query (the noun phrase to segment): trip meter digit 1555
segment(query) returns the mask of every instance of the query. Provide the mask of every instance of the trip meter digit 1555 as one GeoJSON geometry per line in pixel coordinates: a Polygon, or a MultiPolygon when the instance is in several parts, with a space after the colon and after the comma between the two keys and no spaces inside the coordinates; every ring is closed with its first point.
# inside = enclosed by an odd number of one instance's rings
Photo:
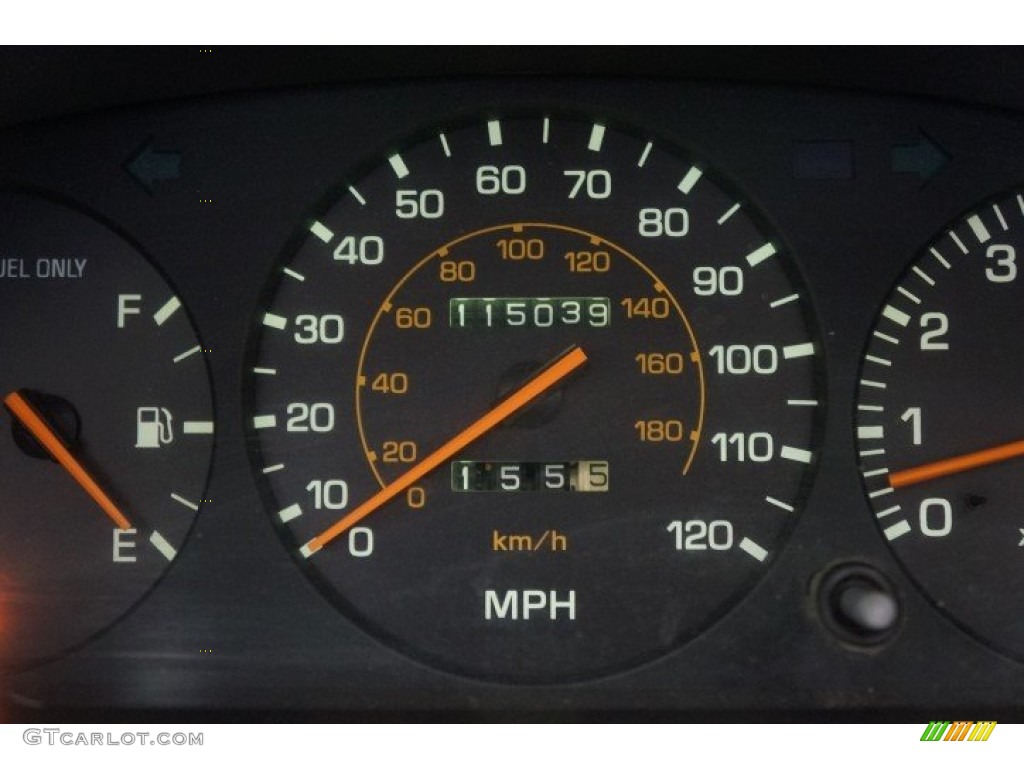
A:
{"type": "Polygon", "coordinates": [[[699,633],[749,591],[768,567],[799,510],[814,458],[812,433],[821,405],[814,384],[820,346],[808,321],[808,299],[781,242],[742,199],[725,190],[707,167],[660,142],[591,122],[541,117],[486,120],[432,134],[390,153],[304,224],[302,242],[274,276],[250,346],[248,416],[254,466],[277,526],[304,571],[349,617],[406,653],[453,671],[492,679],[538,682],[600,675],[657,657],[699,633]]]}

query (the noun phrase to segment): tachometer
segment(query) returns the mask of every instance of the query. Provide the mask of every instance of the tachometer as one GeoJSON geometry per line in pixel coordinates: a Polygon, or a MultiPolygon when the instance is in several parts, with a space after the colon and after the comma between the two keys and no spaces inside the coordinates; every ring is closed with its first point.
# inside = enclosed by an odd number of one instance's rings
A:
{"type": "Polygon", "coordinates": [[[744,200],[727,191],[708,167],[657,141],[595,122],[541,118],[494,119],[437,132],[389,154],[303,225],[304,239],[275,274],[251,347],[248,416],[254,465],[280,533],[309,577],[346,613],[397,648],[445,668],[491,679],[544,681],[600,675],[659,656],[708,627],[753,587],[772,561],[800,507],[814,458],[813,430],[821,406],[815,373],[820,354],[807,297],[783,244],[744,200]]]}
{"type": "Polygon", "coordinates": [[[1024,658],[1024,618],[1009,606],[1024,587],[1024,486],[1019,469],[1024,450],[1024,416],[1017,400],[1024,385],[1024,335],[1024,295],[1017,256],[1024,243],[1024,195],[1016,192],[979,206],[937,235],[914,261],[884,302],[864,356],[857,409],[857,436],[865,489],[884,536],[911,576],[941,609],[971,632],[1004,651],[1024,658]]]}

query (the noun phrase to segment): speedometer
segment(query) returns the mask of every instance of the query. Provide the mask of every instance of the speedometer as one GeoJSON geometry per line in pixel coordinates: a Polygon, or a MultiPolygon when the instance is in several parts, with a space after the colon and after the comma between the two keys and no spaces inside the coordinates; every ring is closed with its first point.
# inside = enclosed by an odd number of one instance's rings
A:
{"type": "Polygon", "coordinates": [[[247,419],[254,469],[279,532],[304,572],[344,614],[398,649],[442,668],[489,679],[542,682],[604,675],[660,656],[706,629],[754,587],[774,559],[800,510],[815,458],[814,433],[822,402],[816,387],[820,351],[807,296],[782,239],[707,166],[657,139],[594,121],[537,116],[486,120],[430,133],[398,148],[350,179],[304,224],[298,246],[286,254],[257,313],[250,351],[247,419]]]}

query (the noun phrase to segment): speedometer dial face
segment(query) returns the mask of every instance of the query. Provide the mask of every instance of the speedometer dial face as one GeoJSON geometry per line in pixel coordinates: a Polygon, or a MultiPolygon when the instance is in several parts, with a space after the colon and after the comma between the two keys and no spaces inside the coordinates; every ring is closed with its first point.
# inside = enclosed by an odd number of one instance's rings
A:
{"type": "Polygon", "coordinates": [[[820,347],[809,323],[807,297],[780,238],[703,163],[676,152],[663,142],[593,122],[539,117],[483,121],[430,134],[381,158],[303,225],[302,239],[274,275],[252,339],[247,420],[254,466],[276,525],[304,571],[349,617],[399,649],[443,668],[495,680],[548,681],[601,675],[654,658],[704,630],[752,589],[776,555],[800,509],[814,459],[813,431],[822,404],[815,386],[820,347]]]}
{"type": "Polygon", "coordinates": [[[1019,400],[1024,387],[1024,299],[1018,257],[1024,247],[1024,195],[1016,192],[979,206],[939,234],[914,261],[884,303],[863,360],[858,402],[857,435],[866,491],[886,540],[923,591],[945,612],[972,633],[1005,652],[1024,658],[1024,617],[1012,601],[1024,590],[1024,480],[1020,472],[1024,446],[1024,417],[1019,400]]]}

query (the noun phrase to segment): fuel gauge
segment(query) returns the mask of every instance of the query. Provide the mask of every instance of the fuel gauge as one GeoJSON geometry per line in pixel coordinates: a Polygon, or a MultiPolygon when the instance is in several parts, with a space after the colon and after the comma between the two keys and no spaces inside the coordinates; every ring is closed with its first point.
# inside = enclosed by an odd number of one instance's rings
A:
{"type": "Polygon", "coordinates": [[[24,192],[0,192],[0,394],[6,411],[0,413],[0,668],[16,667],[53,657],[83,643],[122,617],[154,586],[182,548],[205,494],[214,433],[213,405],[203,349],[180,298],[142,254],[111,227],[70,206],[24,192]]]}

